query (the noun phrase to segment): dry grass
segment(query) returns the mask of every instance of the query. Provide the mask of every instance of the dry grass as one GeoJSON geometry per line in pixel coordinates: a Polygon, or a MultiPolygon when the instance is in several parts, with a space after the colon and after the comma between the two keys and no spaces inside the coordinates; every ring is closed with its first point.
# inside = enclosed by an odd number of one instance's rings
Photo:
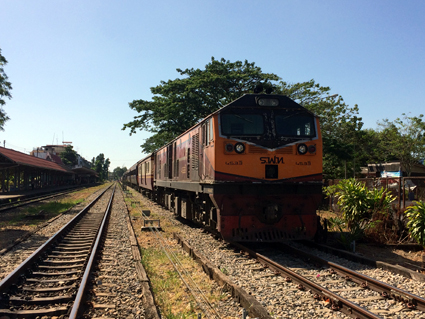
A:
{"type": "Polygon", "coordinates": [[[341,215],[331,211],[318,210],[317,213],[321,218],[325,218],[327,219],[337,217],[341,215]]]}
{"type": "MultiPolygon", "coordinates": [[[[141,210],[150,209],[142,196],[133,190],[128,188],[131,193],[131,197],[125,197],[140,248],[141,248],[142,262],[150,279],[152,289],[156,303],[159,307],[163,316],[170,319],[177,318],[197,318],[198,313],[202,313],[202,317],[206,317],[185,285],[164,250],[164,246],[170,247],[178,258],[184,269],[205,295],[210,303],[217,305],[220,300],[231,298],[228,294],[220,290],[217,286],[202,270],[201,266],[185,253],[181,249],[172,238],[174,232],[182,232],[178,225],[173,224],[171,220],[158,215],[155,210],[151,210],[151,214],[150,219],[160,219],[162,231],[160,236],[152,231],[140,231],[143,224],[141,210]]],[[[183,276],[184,280],[189,281],[187,277],[183,276]]],[[[222,316],[222,318],[232,318],[222,316]]]]}
{"type": "Polygon", "coordinates": [[[15,240],[23,236],[29,232],[34,231],[41,225],[50,219],[60,214],[67,209],[78,203],[85,202],[88,197],[99,189],[104,188],[107,184],[96,186],[67,194],[61,200],[53,200],[49,204],[43,203],[36,203],[4,212],[0,214],[0,249],[5,248],[15,240]],[[41,215],[39,211],[43,211],[41,215]]]}

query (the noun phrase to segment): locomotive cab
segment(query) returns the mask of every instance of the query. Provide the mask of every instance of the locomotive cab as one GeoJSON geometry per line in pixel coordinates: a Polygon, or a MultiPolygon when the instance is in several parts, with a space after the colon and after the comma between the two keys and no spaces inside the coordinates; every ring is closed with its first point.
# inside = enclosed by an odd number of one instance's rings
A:
{"type": "Polygon", "coordinates": [[[269,95],[247,94],[223,108],[216,115],[217,124],[215,142],[217,146],[215,150],[215,176],[213,194],[209,195],[218,212],[217,228],[225,239],[244,241],[269,241],[300,238],[312,238],[315,234],[317,226],[316,209],[321,200],[322,164],[322,150],[319,121],[314,114],[285,96],[269,95]]]}

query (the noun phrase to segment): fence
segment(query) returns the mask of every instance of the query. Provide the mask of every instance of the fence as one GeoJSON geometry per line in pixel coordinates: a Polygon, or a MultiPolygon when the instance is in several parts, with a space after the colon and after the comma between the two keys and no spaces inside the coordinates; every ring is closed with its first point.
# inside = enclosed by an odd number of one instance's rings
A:
{"type": "MultiPolygon", "coordinates": [[[[382,187],[391,191],[392,195],[396,198],[391,207],[396,211],[404,210],[407,207],[413,205],[415,201],[425,201],[425,177],[387,177],[385,178],[360,178],[355,180],[363,182],[370,189],[376,188],[379,189],[382,187]]],[[[337,199],[333,197],[330,197],[328,202],[330,211],[339,211],[336,203],[337,199]]],[[[338,184],[342,179],[328,180],[327,186],[338,184]]]]}

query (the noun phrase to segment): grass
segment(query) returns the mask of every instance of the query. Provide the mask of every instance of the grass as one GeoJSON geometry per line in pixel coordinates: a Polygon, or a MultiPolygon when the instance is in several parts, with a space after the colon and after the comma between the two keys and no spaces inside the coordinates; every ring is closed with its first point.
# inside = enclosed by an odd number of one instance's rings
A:
{"type": "MultiPolygon", "coordinates": [[[[140,231],[140,227],[143,222],[141,218],[132,221],[141,250],[142,263],[149,277],[155,301],[164,317],[168,319],[190,319],[198,317],[198,313],[202,313],[193,297],[188,290],[165,253],[162,249],[158,239],[154,233],[145,231],[140,231]]],[[[210,303],[215,304],[222,300],[230,298],[230,296],[220,289],[214,290],[214,284],[202,270],[198,263],[182,250],[178,248],[174,252],[185,269],[207,297],[210,303]]],[[[160,219],[163,231],[161,233],[163,238],[172,247],[176,248],[173,243],[172,233],[182,231],[178,226],[174,225],[171,221],[152,209],[150,219],[160,219]]],[[[141,195],[134,191],[131,197],[124,196],[131,217],[140,217],[142,209],[151,209],[145,206],[141,195]],[[141,200],[140,205],[132,205],[132,201],[141,200]]],[[[169,217],[173,218],[171,212],[169,217]]],[[[185,280],[188,280],[185,275],[185,280]]]]}
{"type": "Polygon", "coordinates": [[[35,226],[41,222],[47,220],[60,214],[66,211],[72,207],[83,201],[83,199],[78,199],[78,200],[58,202],[58,201],[51,202],[27,208],[15,213],[12,218],[7,221],[0,223],[0,226],[13,225],[24,223],[30,226],[35,226]]]}
{"type": "MultiPolygon", "coordinates": [[[[142,263],[150,279],[154,296],[156,301],[162,310],[163,315],[168,319],[181,318],[197,318],[197,314],[201,311],[195,306],[195,302],[189,294],[179,275],[172,266],[166,254],[161,250],[155,247],[142,249],[142,263]]],[[[189,273],[192,261],[193,262],[191,258],[185,255],[177,254],[179,259],[189,273]]]]}
{"type": "Polygon", "coordinates": [[[41,223],[64,212],[74,206],[85,201],[88,197],[99,189],[103,189],[105,184],[85,189],[68,194],[64,199],[41,204],[35,203],[30,206],[19,208],[12,213],[3,213],[0,223],[0,227],[15,226],[36,226],[41,223]],[[39,214],[42,210],[43,212],[39,214]]]}

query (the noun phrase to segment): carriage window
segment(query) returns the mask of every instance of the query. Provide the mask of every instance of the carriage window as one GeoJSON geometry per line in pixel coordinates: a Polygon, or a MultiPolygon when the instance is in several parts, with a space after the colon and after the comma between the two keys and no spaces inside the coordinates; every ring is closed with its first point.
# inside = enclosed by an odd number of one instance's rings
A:
{"type": "Polygon", "coordinates": [[[310,137],[314,137],[315,135],[314,117],[310,115],[302,114],[295,114],[291,115],[284,114],[286,115],[276,115],[275,119],[276,125],[277,134],[280,136],[289,136],[310,137]]]}
{"type": "Polygon", "coordinates": [[[221,114],[221,126],[222,134],[227,135],[262,135],[264,132],[264,125],[263,116],[258,114],[221,114]]]}

